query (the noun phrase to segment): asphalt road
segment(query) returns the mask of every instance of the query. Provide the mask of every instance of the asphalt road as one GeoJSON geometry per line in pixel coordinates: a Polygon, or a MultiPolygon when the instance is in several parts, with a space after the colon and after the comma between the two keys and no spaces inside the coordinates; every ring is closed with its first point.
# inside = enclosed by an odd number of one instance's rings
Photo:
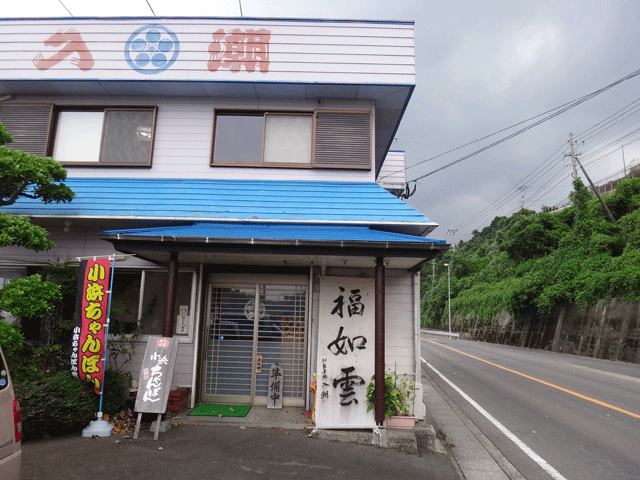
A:
{"type": "Polygon", "coordinates": [[[428,479],[433,480],[457,480],[457,475],[448,456],[430,452],[414,455],[375,446],[309,438],[306,431],[266,428],[213,425],[205,426],[179,424],[171,427],[168,432],[160,433],[158,440],[153,440],[153,432],[142,430],[138,439],[132,440],[132,434],[115,434],[109,437],[85,438],[78,433],[61,437],[23,442],[23,480],[79,480],[94,479],[117,480],[254,480],[258,479],[351,480],[389,479],[398,480],[428,479]]]}
{"type": "MultiPolygon", "coordinates": [[[[621,363],[485,343],[432,337],[422,334],[423,372],[447,394],[516,468],[527,480],[557,478],[588,480],[640,480],[640,365],[621,363]],[[502,429],[480,412],[473,402],[501,424],[502,429]],[[527,446],[534,455],[524,453],[527,446]]],[[[446,425],[441,427],[446,435],[446,425]]]]}

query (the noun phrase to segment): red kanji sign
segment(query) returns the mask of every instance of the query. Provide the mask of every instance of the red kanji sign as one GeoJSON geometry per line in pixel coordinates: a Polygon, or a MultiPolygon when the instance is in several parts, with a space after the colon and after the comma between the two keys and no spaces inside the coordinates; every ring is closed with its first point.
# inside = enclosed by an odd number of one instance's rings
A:
{"type": "Polygon", "coordinates": [[[220,28],[212,34],[213,41],[209,46],[210,59],[207,64],[209,71],[214,72],[221,68],[226,68],[230,71],[236,73],[240,71],[243,66],[247,72],[253,72],[258,68],[261,73],[269,73],[269,48],[271,32],[265,29],[256,30],[250,29],[243,31],[238,28],[234,28],[227,32],[220,28]]]}
{"type": "Polygon", "coordinates": [[[110,275],[110,259],[98,259],[88,261],[82,264],[80,270],[82,277],[81,285],[83,289],[78,293],[82,296],[77,303],[80,312],[75,312],[80,321],[75,325],[72,343],[71,371],[74,376],[92,381],[96,393],[100,393],[104,374],[103,367],[103,357],[105,353],[106,325],[108,314],[108,295],[110,275]]]}

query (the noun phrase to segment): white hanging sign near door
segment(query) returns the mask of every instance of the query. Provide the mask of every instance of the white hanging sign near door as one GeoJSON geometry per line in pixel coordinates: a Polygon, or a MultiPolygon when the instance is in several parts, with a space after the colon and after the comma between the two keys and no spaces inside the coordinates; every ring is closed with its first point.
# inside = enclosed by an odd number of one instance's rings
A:
{"type": "Polygon", "coordinates": [[[269,388],[268,393],[267,408],[281,409],[283,402],[283,395],[284,373],[280,363],[274,362],[270,369],[269,376],[269,388]]]}
{"type": "Polygon", "coordinates": [[[345,277],[322,277],[320,285],[319,334],[318,341],[316,423],[318,428],[371,428],[375,427],[374,410],[367,412],[366,389],[375,371],[375,351],[374,347],[375,325],[375,285],[373,279],[345,277]]]}

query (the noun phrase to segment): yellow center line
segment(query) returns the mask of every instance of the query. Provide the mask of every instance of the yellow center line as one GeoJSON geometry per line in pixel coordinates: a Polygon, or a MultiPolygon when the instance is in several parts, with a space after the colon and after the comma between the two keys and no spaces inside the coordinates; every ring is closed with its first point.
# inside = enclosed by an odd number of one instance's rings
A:
{"type": "Polygon", "coordinates": [[[630,416],[635,418],[640,419],[640,415],[601,401],[545,381],[539,379],[489,361],[461,351],[451,347],[439,343],[433,340],[423,338],[422,341],[427,341],[435,345],[446,348],[466,356],[504,370],[553,388],[604,407],[630,416]]]}

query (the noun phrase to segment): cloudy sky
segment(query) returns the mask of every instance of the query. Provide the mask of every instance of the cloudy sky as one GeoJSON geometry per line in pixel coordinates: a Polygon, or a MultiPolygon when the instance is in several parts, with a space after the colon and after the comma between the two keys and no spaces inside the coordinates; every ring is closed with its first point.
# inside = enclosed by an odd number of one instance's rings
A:
{"type": "MultiPolygon", "coordinates": [[[[598,184],[621,173],[640,156],[640,76],[633,77],[562,112],[571,103],[615,83],[640,69],[640,0],[593,1],[589,0],[544,1],[465,1],[433,2],[422,0],[241,0],[242,15],[252,17],[414,20],[417,85],[392,148],[406,151],[407,180],[420,179],[410,204],[441,225],[430,236],[450,241],[470,238],[474,230],[481,230],[497,215],[510,215],[522,206],[535,210],[564,203],[572,187],[569,133],[573,133],[580,158],[591,179],[598,184]],[[506,138],[531,125],[524,133],[506,138]]],[[[155,16],[241,16],[239,0],[21,0],[2,5],[2,17],[55,16],[155,16]]]]}

